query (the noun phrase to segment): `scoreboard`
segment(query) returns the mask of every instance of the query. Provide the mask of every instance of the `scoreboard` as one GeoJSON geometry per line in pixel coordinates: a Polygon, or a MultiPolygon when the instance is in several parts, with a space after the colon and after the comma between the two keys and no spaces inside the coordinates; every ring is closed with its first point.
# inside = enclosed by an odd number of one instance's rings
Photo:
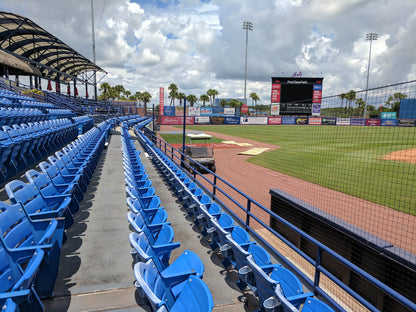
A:
{"type": "Polygon", "coordinates": [[[319,115],[322,95],[322,84],[323,78],[293,77],[272,77],[271,96],[271,104],[280,104],[280,115],[319,115]]]}

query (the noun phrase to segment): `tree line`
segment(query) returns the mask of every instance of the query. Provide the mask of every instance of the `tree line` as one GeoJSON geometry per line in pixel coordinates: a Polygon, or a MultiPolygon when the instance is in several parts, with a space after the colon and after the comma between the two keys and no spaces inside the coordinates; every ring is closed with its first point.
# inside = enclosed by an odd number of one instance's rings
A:
{"type": "MultiPolygon", "coordinates": [[[[182,106],[183,101],[184,97],[188,101],[190,106],[193,107],[196,102],[198,101],[202,102],[202,106],[205,107],[208,101],[211,107],[215,105],[215,99],[217,95],[220,95],[218,91],[214,89],[209,89],[206,93],[199,96],[199,98],[192,94],[187,96],[183,93],[178,91],[180,90],[175,83],[171,83],[168,88],[169,92],[167,97],[170,98],[170,106],[175,106],[175,100],[179,100],[179,106],[182,106]]],[[[244,103],[236,99],[227,100],[223,99],[218,104],[223,107],[227,107],[240,108],[244,103]]],[[[257,103],[260,99],[257,94],[253,92],[249,96],[257,107],[257,103]]]]}
{"type": "Polygon", "coordinates": [[[148,91],[142,92],[138,91],[133,94],[131,91],[127,90],[121,85],[112,86],[105,82],[98,87],[101,92],[97,99],[106,101],[110,100],[127,101],[136,101],[144,103],[145,111],[147,110],[147,104],[151,101],[152,96],[148,91]]]}

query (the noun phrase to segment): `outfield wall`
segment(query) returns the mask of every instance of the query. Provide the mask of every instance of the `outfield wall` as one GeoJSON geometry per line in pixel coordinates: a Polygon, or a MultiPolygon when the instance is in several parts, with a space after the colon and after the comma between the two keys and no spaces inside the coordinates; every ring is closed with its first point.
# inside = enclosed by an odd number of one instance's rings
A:
{"type": "MultiPolygon", "coordinates": [[[[350,118],[328,117],[294,117],[286,116],[256,117],[250,116],[246,117],[224,116],[186,116],[186,125],[202,124],[217,125],[327,125],[350,126],[393,126],[416,127],[416,119],[390,119],[368,118],[350,118]]],[[[160,120],[162,125],[183,125],[183,116],[161,116],[160,120]]]]}

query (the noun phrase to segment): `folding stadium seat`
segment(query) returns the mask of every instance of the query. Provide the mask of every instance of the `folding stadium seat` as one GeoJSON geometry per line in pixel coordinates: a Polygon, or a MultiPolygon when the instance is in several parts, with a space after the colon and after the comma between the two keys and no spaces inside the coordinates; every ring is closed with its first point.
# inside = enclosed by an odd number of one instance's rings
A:
{"type": "Polygon", "coordinates": [[[63,176],[59,169],[55,166],[47,162],[39,162],[39,167],[42,171],[42,172],[47,174],[51,180],[54,185],[59,188],[65,186],[69,188],[75,188],[74,192],[78,202],[81,202],[83,198],[83,194],[87,191],[87,186],[82,183],[81,176],[63,176]]]}
{"type": "Polygon", "coordinates": [[[65,216],[65,227],[67,228],[73,224],[73,217],[69,207],[72,198],[63,195],[59,196],[43,197],[41,193],[33,183],[25,183],[19,180],[14,180],[6,184],[5,188],[10,200],[14,204],[20,202],[27,213],[32,219],[43,219],[61,217],[65,216]]]}
{"type": "MultiPolygon", "coordinates": [[[[137,197],[138,193],[133,189],[126,187],[127,194],[128,194],[131,199],[131,206],[129,203],[129,205],[133,212],[137,212],[138,211],[159,208],[161,203],[159,196],[156,195],[146,196],[137,197]]],[[[152,188],[150,192],[154,192],[154,188],[152,188]]]]}
{"type": "Polygon", "coordinates": [[[0,239],[0,306],[4,307],[7,301],[8,308],[10,311],[13,306],[22,311],[43,311],[43,306],[37,293],[32,285],[34,280],[38,274],[39,268],[44,257],[44,253],[42,249],[30,249],[23,252],[9,252],[4,246],[0,239]],[[29,260],[24,270],[20,266],[21,257],[24,257],[25,260],[29,260]]]}
{"type": "Polygon", "coordinates": [[[17,125],[13,125],[13,129],[18,133],[21,139],[25,141],[28,146],[27,151],[25,155],[25,157],[29,166],[35,163],[37,159],[36,157],[37,149],[36,145],[37,139],[26,131],[26,129],[21,126],[17,125]]]}
{"type": "Polygon", "coordinates": [[[17,167],[13,164],[17,161],[12,158],[16,156],[15,149],[19,150],[20,146],[15,144],[10,138],[6,132],[0,130],[0,161],[2,180],[3,181],[13,176],[17,173],[17,167]]]}
{"type": "Polygon", "coordinates": [[[137,213],[132,212],[128,212],[127,217],[129,222],[136,231],[138,232],[142,231],[143,226],[148,226],[146,227],[151,228],[155,226],[159,226],[161,224],[166,222],[168,216],[166,210],[162,208],[158,208],[150,210],[146,211],[142,211],[137,213]]]}
{"type": "Polygon", "coordinates": [[[334,310],[326,304],[323,302],[315,298],[308,297],[305,301],[304,305],[302,309],[302,312],[334,312],[334,310]]]}
{"type": "Polygon", "coordinates": [[[69,205],[69,208],[72,214],[74,214],[78,211],[79,207],[79,201],[76,195],[76,190],[75,185],[64,185],[60,187],[54,185],[52,181],[49,176],[45,173],[41,173],[33,169],[32,169],[25,172],[25,175],[29,183],[34,183],[44,198],[51,198],[63,196],[71,197],[71,201],[69,205]]]}
{"type": "Polygon", "coordinates": [[[38,293],[41,297],[48,297],[52,296],[59,265],[60,253],[64,236],[64,218],[58,218],[47,220],[31,220],[19,203],[11,205],[0,201],[0,232],[3,233],[0,237],[6,249],[14,250],[14,252],[24,252],[29,249],[40,248],[44,251],[46,256],[39,268],[39,274],[36,280],[35,286],[38,293]]]}
{"type": "Polygon", "coordinates": [[[3,132],[7,134],[9,137],[10,141],[8,142],[13,143],[13,147],[12,152],[10,156],[10,160],[15,168],[16,169],[16,173],[21,171],[27,167],[26,160],[24,157],[24,153],[27,151],[23,150],[28,148],[28,146],[26,146],[24,141],[20,138],[19,134],[12,128],[8,126],[3,126],[3,132]]]}
{"type": "Polygon", "coordinates": [[[86,171],[83,167],[76,169],[78,168],[74,168],[68,169],[68,168],[62,160],[53,156],[48,156],[48,160],[50,164],[58,169],[62,177],[66,180],[71,180],[76,181],[80,184],[81,188],[86,190],[90,180],[87,174],[86,175],[86,171]]]}
{"type": "Polygon", "coordinates": [[[174,270],[169,267],[163,271],[159,272],[151,258],[146,263],[140,262],[134,266],[134,272],[136,279],[136,286],[141,296],[148,299],[153,310],[156,311],[164,305],[167,311],[190,311],[194,312],[203,311],[212,311],[213,307],[213,301],[212,296],[207,286],[199,277],[195,276],[196,270],[191,270],[187,272],[182,272],[174,270]]]}

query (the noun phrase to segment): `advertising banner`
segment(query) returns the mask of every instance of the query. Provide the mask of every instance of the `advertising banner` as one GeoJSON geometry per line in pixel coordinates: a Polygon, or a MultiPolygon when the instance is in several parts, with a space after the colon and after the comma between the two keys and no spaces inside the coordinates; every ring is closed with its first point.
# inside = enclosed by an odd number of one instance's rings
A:
{"type": "Polygon", "coordinates": [[[381,119],[396,119],[397,117],[397,113],[395,112],[381,112],[381,119]]]}
{"type": "Polygon", "coordinates": [[[336,123],[336,125],[350,125],[350,118],[337,118],[336,123]]]}
{"type": "Polygon", "coordinates": [[[269,117],[268,120],[268,124],[271,125],[281,125],[282,123],[282,117],[278,116],[280,117],[269,117]]]}
{"type": "Polygon", "coordinates": [[[175,109],[175,116],[183,116],[184,114],[184,107],[180,106],[176,106],[175,109]]]}
{"type": "Polygon", "coordinates": [[[321,104],[312,104],[312,116],[320,116],[321,110],[321,104]]]}
{"type": "Polygon", "coordinates": [[[399,126],[403,126],[410,127],[416,126],[416,120],[412,119],[400,119],[399,122],[399,126]]]}
{"type": "Polygon", "coordinates": [[[211,116],[212,114],[212,108],[210,107],[200,107],[200,116],[211,116]]]}
{"type": "Polygon", "coordinates": [[[263,125],[267,124],[267,117],[240,117],[240,124],[251,125],[263,125]]]}
{"type": "Polygon", "coordinates": [[[225,117],[214,116],[210,118],[211,124],[217,124],[215,125],[224,124],[225,120],[225,117]]]}
{"type": "Polygon", "coordinates": [[[350,125],[355,126],[365,126],[365,119],[363,118],[350,118],[350,125]]]}
{"type": "Polygon", "coordinates": [[[308,124],[311,125],[321,125],[322,123],[322,118],[318,117],[309,117],[308,120],[308,124]]]}
{"type": "Polygon", "coordinates": [[[210,122],[210,117],[206,116],[202,117],[198,116],[200,117],[195,117],[195,123],[198,124],[209,124],[210,122]]]}
{"type": "Polygon", "coordinates": [[[399,123],[397,119],[381,119],[381,126],[398,126],[399,123]]]}
{"type": "Polygon", "coordinates": [[[191,116],[200,116],[200,107],[189,107],[188,110],[188,114],[186,115],[191,116]]]}
{"type": "Polygon", "coordinates": [[[162,87],[160,87],[159,94],[159,113],[160,115],[164,115],[164,88],[162,87]]]}
{"type": "Polygon", "coordinates": [[[336,125],[336,117],[323,117],[322,120],[322,125],[336,125]]]}
{"type": "Polygon", "coordinates": [[[240,123],[240,117],[225,117],[224,124],[233,125],[241,124],[240,123]]]}
{"type": "MultiPolygon", "coordinates": [[[[183,117],[173,116],[161,116],[161,124],[164,125],[183,125],[183,117]]],[[[187,125],[191,125],[194,124],[194,117],[186,117],[186,123],[187,125]]]]}
{"type": "Polygon", "coordinates": [[[294,117],[296,118],[295,123],[299,125],[307,125],[308,123],[308,118],[306,117],[294,117]]]}
{"type": "Polygon", "coordinates": [[[280,104],[272,104],[271,107],[271,115],[274,116],[278,116],[280,113],[280,104]]]}
{"type": "Polygon", "coordinates": [[[366,126],[380,126],[380,119],[370,118],[368,119],[366,119],[366,126]]]}
{"type": "Polygon", "coordinates": [[[223,116],[224,114],[224,109],[221,107],[213,107],[212,110],[212,115],[215,116],[223,116]]]}
{"type": "Polygon", "coordinates": [[[314,84],[313,87],[313,97],[312,102],[315,103],[321,103],[322,95],[322,84],[314,84]]]}
{"type": "Polygon", "coordinates": [[[287,117],[283,116],[282,119],[282,125],[294,125],[296,120],[295,121],[295,117],[287,117]]]}
{"type": "Polygon", "coordinates": [[[224,116],[235,116],[235,108],[224,108],[224,116]]]}
{"type": "Polygon", "coordinates": [[[271,103],[280,103],[281,85],[280,83],[272,84],[271,97],[271,103]]]}
{"type": "Polygon", "coordinates": [[[165,106],[164,109],[164,115],[167,116],[175,116],[175,107],[173,106],[165,106]]]}

